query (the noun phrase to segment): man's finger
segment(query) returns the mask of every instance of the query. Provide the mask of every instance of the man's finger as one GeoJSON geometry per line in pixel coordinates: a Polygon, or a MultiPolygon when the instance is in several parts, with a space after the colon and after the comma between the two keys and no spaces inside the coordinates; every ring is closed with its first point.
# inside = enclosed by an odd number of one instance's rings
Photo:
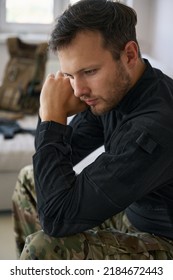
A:
{"type": "Polygon", "coordinates": [[[55,75],[55,79],[57,79],[61,77],[62,79],[64,76],[61,71],[57,71],[55,75]]]}
{"type": "Polygon", "coordinates": [[[47,79],[52,78],[54,79],[55,77],[56,76],[52,73],[51,73],[47,75],[47,79]]]}

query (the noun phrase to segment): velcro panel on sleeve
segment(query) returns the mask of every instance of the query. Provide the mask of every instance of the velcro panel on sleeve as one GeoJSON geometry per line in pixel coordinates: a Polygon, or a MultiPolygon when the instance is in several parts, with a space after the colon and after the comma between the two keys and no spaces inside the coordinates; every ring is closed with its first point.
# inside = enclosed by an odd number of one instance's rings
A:
{"type": "Polygon", "coordinates": [[[142,132],[140,136],[137,138],[136,142],[139,146],[141,148],[145,151],[150,154],[152,154],[154,150],[157,146],[157,143],[152,139],[148,133],[144,132],[142,132]]]}

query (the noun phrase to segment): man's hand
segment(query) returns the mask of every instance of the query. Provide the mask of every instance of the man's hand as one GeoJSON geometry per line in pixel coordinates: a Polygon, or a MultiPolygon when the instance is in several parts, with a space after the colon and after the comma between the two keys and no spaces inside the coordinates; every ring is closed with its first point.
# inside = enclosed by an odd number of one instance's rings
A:
{"type": "Polygon", "coordinates": [[[49,74],[46,79],[41,92],[40,99],[40,117],[42,121],[53,121],[58,122],[62,124],[66,124],[67,122],[67,117],[75,114],[85,110],[87,108],[86,104],[74,95],[69,79],[65,77],[64,76],[61,72],[57,72],[56,75],[52,74],[49,74]]]}

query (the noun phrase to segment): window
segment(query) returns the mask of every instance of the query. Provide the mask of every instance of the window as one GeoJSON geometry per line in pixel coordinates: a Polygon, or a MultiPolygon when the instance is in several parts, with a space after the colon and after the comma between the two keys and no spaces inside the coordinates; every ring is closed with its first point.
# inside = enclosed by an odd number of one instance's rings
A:
{"type": "Polygon", "coordinates": [[[53,0],[40,0],[34,1],[36,0],[30,0],[26,1],[20,0],[15,1],[13,0],[6,0],[6,23],[23,24],[27,23],[32,24],[50,24],[53,20],[53,0]]]}
{"type": "MultiPolygon", "coordinates": [[[[113,1],[118,2],[125,3],[127,5],[132,6],[133,4],[133,0],[115,0],[113,1]]],[[[70,3],[73,4],[79,1],[80,0],[70,0],[70,3]]]]}
{"type": "Polygon", "coordinates": [[[78,1],[80,0],[70,0],[70,3],[73,4],[77,2],[78,1]]]}
{"type": "Polygon", "coordinates": [[[67,0],[63,0],[59,1],[55,0],[26,0],[28,1],[20,0],[0,0],[0,32],[4,32],[27,33],[42,33],[49,32],[55,17],[57,17],[62,11],[69,1],[67,0]]]}
{"type": "MultiPolygon", "coordinates": [[[[69,3],[73,4],[80,0],[26,0],[28,1],[20,0],[0,0],[0,33],[20,33],[24,34],[31,33],[41,33],[45,34],[50,32],[51,26],[55,18],[60,14],[61,14],[64,9],[69,3]]],[[[131,6],[134,0],[121,0],[119,1],[131,6]]]]}

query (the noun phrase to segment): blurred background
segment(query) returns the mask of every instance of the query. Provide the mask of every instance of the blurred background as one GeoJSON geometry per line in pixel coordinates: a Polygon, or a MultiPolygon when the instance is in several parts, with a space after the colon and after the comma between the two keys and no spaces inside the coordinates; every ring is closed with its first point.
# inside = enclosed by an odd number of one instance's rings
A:
{"type": "MultiPolygon", "coordinates": [[[[0,0],[0,86],[3,84],[6,66],[10,58],[10,54],[7,45],[7,39],[16,37],[28,44],[39,44],[44,42],[48,42],[54,19],[66,8],[69,3],[73,3],[78,1],[62,0],[5,0],[0,0]]],[[[136,11],[138,16],[137,32],[137,36],[143,57],[147,57],[152,65],[159,68],[168,75],[173,77],[173,31],[172,33],[173,19],[172,15],[173,7],[173,1],[169,0],[128,0],[124,1],[119,1],[133,7],[136,11]]],[[[0,259],[16,259],[12,218],[11,207],[11,198],[15,184],[17,180],[17,175],[22,167],[32,163],[32,156],[34,152],[34,137],[30,134],[17,134],[10,139],[6,140],[1,132],[0,135],[0,259]]],[[[23,114],[23,111],[21,116],[17,114],[9,117],[18,122],[24,128],[35,129],[37,121],[37,111],[32,114],[23,114]]],[[[59,67],[58,61],[53,54],[48,53],[45,65],[45,71],[44,76],[51,72],[56,72],[59,67]]]]}

